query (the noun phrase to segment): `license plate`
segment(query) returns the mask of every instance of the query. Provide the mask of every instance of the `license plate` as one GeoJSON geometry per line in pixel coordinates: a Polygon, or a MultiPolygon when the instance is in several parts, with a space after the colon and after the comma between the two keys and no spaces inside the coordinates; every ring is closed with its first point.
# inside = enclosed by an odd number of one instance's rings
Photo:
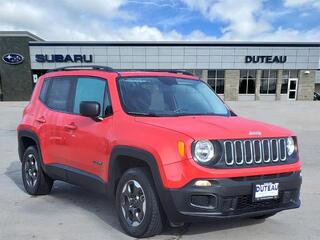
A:
{"type": "Polygon", "coordinates": [[[256,184],[254,186],[254,200],[256,201],[269,199],[273,199],[278,198],[279,194],[279,183],[270,182],[266,182],[268,183],[256,184]]]}

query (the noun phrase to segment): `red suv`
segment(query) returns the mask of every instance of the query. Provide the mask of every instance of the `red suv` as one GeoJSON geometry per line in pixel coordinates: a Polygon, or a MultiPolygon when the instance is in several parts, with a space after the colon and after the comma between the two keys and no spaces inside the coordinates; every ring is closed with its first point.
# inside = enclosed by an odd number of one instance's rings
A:
{"type": "Polygon", "coordinates": [[[220,99],[208,85],[197,77],[185,72],[155,72],[151,71],[119,72],[107,67],[92,66],[88,68],[64,68],[56,69],[44,75],[39,79],[30,102],[25,109],[18,131],[19,154],[22,164],[22,176],[26,191],[32,195],[49,194],[54,180],[60,180],[79,185],[104,193],[108,193],[115,198],[117,212],[123,229],[130,235],[136,237],[147,237],[160,233],[165,220],[175,226],[188,222],[237,217],[265,218],[283,210],[298,208],[300,204],[299,196],[301,181],[301,166],[298,153],[297,139],[293,132],[279,127],[239,117],[220,99]]]}

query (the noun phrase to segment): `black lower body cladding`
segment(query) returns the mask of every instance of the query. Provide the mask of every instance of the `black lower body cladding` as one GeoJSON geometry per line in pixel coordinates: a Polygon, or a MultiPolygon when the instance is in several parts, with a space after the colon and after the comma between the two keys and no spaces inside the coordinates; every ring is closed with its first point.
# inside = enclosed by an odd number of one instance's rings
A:
{"type": "Polygon", "coordinates": [[[209,180],[214,184],[210,187],[199,187],[193,186],[194,182],[192,182],[183,188],[179,189],[166,189],[162,195],[162,203],[170,221],[175,222],[187,222],[206,221],[212,219],[220,219],[240,217],[252,217],[277,213],[284,210],[296,208],[300,207],[300,188],[302,181],[300,172],[292,172],[283,174],[259,176],[243,178],[215,179],[209,180]],[[273,199],[268,199],[256,201],[253,197],[253,191],[255,184],[267,182],[275,182],[279,183],[279,193],[277,198],[273,199]]]}

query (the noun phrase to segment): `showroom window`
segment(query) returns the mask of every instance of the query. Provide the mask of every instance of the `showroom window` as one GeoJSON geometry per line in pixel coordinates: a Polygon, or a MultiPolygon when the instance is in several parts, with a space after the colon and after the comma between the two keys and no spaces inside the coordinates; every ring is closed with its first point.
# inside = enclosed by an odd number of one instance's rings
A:
{"type": "Polygon", "coordinates": [[[278,71],[276,70],[262,70],[261,80],[260,91],[261,94],[276,94],[277,76],[278,71]]]}
{"type": "Polygon", "coordinates": [[[256,71],[257,70],[240,70],[240,75],[239,90],[239,94],[254,94],[255,92],[256,71]]]}
{"type": "Polygon", "coordinates": [[[225,71],[223,70],[208,70],[208,83],[217,94],[224,94],[224,87],[225,75],[225,71]]]}
{"type": "Polygon", "coordinates": [[[298,78],[298,70],[283,70],[282,79],[281,90],[281,94],[287,94],[288,92],[288,82],[290,78],[298,78]]]}

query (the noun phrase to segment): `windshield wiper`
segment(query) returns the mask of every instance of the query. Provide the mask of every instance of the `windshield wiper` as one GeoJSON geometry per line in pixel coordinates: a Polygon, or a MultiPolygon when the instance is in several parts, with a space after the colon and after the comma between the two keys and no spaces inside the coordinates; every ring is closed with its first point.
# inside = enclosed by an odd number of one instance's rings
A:
{"type": "Polygon", "coordinates": [[[178,113],[173,116],[226,116],[226,115],[211,113],[178,113]]]}
{"type": "Polygon", "coordinates": [[[150,113],[136,112],[130,111],[126,113],[129,113],[127,114],[138,116],[143,116],[154,117],[158,117],[161,116],[154,113],[150,113]]]}

